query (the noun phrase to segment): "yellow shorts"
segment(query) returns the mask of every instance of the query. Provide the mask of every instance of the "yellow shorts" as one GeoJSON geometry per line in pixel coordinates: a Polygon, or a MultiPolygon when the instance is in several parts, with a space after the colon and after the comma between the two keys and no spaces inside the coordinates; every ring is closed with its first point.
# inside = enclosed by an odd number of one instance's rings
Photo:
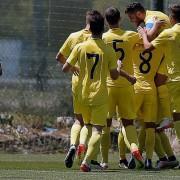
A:
{"type": "Polygon", "coordinates": [[[83,105],[82,108],[82,113],[83,119],[85,124],[90,124],[95,125],[106,126],[108,110],[108,104],[104,104],[102,105],[83,105]]]}
{"type": "Polygon", "coordinates": [[[156,93],[148,94],[142,94],[139,93],[135,94],[135,105],[136,103],[135,110],[137,115],[140,114],[141,114],[141,120],[143,117],[143,121],[146,122],[156,122],[157,118],[157,95],[156,93]]]}
{"type": "Polygon", "coordinates": [[[170,96],[171,107],[172,111],[179,113],[180,113],[180,82],[171,82],[167,83],[170,96]]]}
{"type": "Polygon", "coordinates": [[[130,87],[121,87],[123,88],[115,87],[108,87],[109,103],[109,107],[108,118],[112,118],[115,114],[116,116],[116,112],[118,112],[118,116],[122,118],[130,120],[130,119],[134,119],[136,118],[135,107],[135,95],[133,86],[128,86],[130,87]]]}
{"type": "Polygon", "coordinates": [[[172,119],[171,109],[170,104],[170,98],[168,89],[167,85],[163,85],[157,88],[158,109],[158,117],[157,124],[161,122],[163,119],[164,118],[172,119]]]}
{"type": "Polygon", "coordinates": [[[82,114],[82,113],[81,110],[82,112],[81,107],[81,103],[80,103],[77,95],[73,93],[73,104],[74,114],[82,114]]]}

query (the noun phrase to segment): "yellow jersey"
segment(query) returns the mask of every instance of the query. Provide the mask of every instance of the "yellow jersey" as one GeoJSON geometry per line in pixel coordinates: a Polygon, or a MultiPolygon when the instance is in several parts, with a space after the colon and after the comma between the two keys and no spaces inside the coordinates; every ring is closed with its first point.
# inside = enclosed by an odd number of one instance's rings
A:
{"type": "Polygon", "coordinates": [[[163,30],[171,27],[171,24],[168,16],[162,12],[158,11],[154,11],[146,10],[146,15],[144,20],[146,29],[151,29],[153,27],[154,23],[154,18],[156,17],[157,19],[165,21],[164,27],[163,25],[159,30],[159,33],[163,31],[163,30]]]}
{"type": "Polygon", "coordinates": [[[156,38],[151,42],[154,47],[157,48],[165,48],[170,50],[169,55],[170,53],[170,57],[168,58],[167,59],[168,72],[170,80],[171,81],[180,81],[180,23],[176,24],[171,28],[165,30],[156,38]]]}
{"type": "Polygon", "coordinates": [[[162,60],[159,66],[157,73],[164,75],[166,75],[168,78],[168,72],[167,68],[166,59],[165,58],[163,59],[162,60]]]}
{"type": "MultiPolygon", "coordinates": [[[[111,29],[103,34],[103,38],[104,42],[112,47],[113,47],[114,50],[116,54],[117,59],[120,59],[122,62],[123,63],[122,70],[125,70],[128,74],[133,75],[134,75],[133,65],[132,56],[132,45],[133,45],[130,38],[135,34],[137,34],[136,32],[130,31],[125,31],[119,28],[115,28],[111,29]]],[[[109,75],[107,79],[107,86],[122,87],[131,86],[131,84],[128,80],[123,77],[120,76],[117,80],[112,80],[109,75]]]]}
{"type": "Polygon", "coordinates": [[[102,39],[91,38],[86,41],[77,45],[73,50],[71,54],[67,60],[67,62],[73,66],[78,62],[80,70],[79,77],[79,89],[81,89],[80,98],[79,98],[83,105],[100,105],[104,104],[108,102],[108,95],[106,81],[109,70],[118,68],[117,67],[117,60],[116,55],[114,51],[110,46],[106,45],[102,39]]]}
{"type": "Polygon", "coordinates": [[[146,51],[144,48],[143,42],[142,39],[139,39],[139,41],[135,43],[134,47],[133,48],[134,51],[133,54],[134,70],[135,76],[137,79],[137,81],[134,86],[135,92],[137,93],[148,94],[153,92],[151,91],[156,91],[156,87],[154,82],[154,78],[158,70],[161,63],[164,58],[164,53],[162,48],[155,49],[154,51],[146,51]]]}
{"type": "MultiPolygon", "coordinates": [[[[65,58],[68,58],[71,52],[75,46],[76,45],[82,42],[87,40],[90,36],[91,35],[90,31],[89,31],[85,29],[81,30],[77,32],[71,33],[62,46],[59,51],[65,58]]],[[[74,94],[77,90],[78,82],[78,76],[72,75],[72,90],[74,94]]],[[[78,64],[75,65],[78,66],[78,64]]]]}

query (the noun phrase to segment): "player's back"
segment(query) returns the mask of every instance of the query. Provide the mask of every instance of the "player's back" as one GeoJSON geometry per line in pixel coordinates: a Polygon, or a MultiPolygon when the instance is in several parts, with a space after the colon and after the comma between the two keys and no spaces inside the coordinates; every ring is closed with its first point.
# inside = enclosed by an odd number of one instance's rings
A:
{"type": "MultiPolygon", "coordinates": [[[[128,74],[132,75],[134,74],[132,58],[132,45],[131,40],[130,40],[133,35],[138,34],[132,31],[125,31],[119,28],[115,28],[111,29],[103,34],[103,38],[104,42],[112,47],[113,47],[114,50],[116,54],[117,59],[119,59],[121,60],[123,64],[122,69],[126,71],[128,74]]],[[[130,86],[131,84],[128,80],[123,77],[120,77],[116,80],[112,80],[108,75],[107,84],[109,86],[114,86],[119,87],[130,86]]]]}
{"type": "Polygon", "coordinates": [[[139,42],[136,43],[133,48],[134,52],[133,54],[134,70],[135,76],[137,79],[137,81],[135,85],[135,91],[137,92],[141,92],[145,94],[150,93],[156,89],[155,83],[154,82],[154,78],[158,70],[160,64],[164,58],[164,56],[163,49],[161,48],[156,49],[152,51],[146,51],[144,50],[144,46],[142,41],[140,38],[139,42]]]}
{"type": "Polygon", "coordinates": [[[82,88],[82,101],[84,104],[91,105],[99,105],[105,103],[107,103],[108,98],[107,94],[107,90],[106,81],[108,73],[110,68],[116,68],[117,65],[116,56],[113,50],[110,46],[106,45],[102,39],[98,39],[90,38],[85,42],[80,44],[79,47],[79,60],[80,72],[79,77],[82,88]]]}

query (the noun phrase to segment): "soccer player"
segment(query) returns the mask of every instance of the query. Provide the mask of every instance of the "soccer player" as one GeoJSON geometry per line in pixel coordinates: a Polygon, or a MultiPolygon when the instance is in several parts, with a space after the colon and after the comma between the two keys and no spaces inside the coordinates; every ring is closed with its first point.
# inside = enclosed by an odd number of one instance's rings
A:
{"type": "Polygon", "coordinates": [[[179,90],[180,84],[179,85],[180,79],[180,61],[179,63],[180,55],[179,51],[180,49],[180,5],[173,5],[171,6],[170,7],[170,15],[169,15],[171,23],[173,27],[163,31],[160,35],[151,42],[147,39],[147,37],[146,33],[143,29],[139,27],[139,33],[142,35],[144,43],[144,47],[149,51],[161,47],[168,47],[171,51],[170,55],[171,59],[169,62],[167,62],[169,70],[169,74],[170,78],[168,83],[168,87],[170,92],[172,102],[173,112],[174,125],[176,132],[177,138],[180,139],[180,98],[179,94],[180,88],[179,90]]]}
{"type": "MultiPolygon", "coordinates": [[[[126,139],[126,143],[135,159],[140,162],[143,167],[143,160],[138,148],[138,142],[136,129],[133,124],[133,121],[136,117],[135,108],[134,89],[133,84],[137,81],[131,82],[128,78],[120,77],[116,80],[112,80],[109,76],[107,82],[109,98],[109,110],[107,131],[107,135],[109,135],[109,131],[113,116],[116,114],[116,108],[118,108],[118,113],[121,118],[124,129],[123,134],[126,139]]],[[[109,31],[103,34],[103,40],[114,49],[117,59],[120,59],[123,64],[122,70],[126,71],[129,74],[133,77],[134,76],[132,56],[132,43],[130,39],[132,36],[138,34],[131,31],[125,31],[121,29],[119,25],[121,17],[120,18],[120,14],[119,9],[112,7],[106,9],[105,13],[105,17],[109,27],[109,31]]],[[[101,148],[105,151],[102,153],[104,162],[102,163],[107,164],[108,158],[108,153],[109,142],[106,137],[106,144],[102,144],[107,148],[101,148]]],[[[125,159],[120,159],[120,163],[128,161],[125,159]]]]}
{"type": "Polygon", "coordinates": [[[169,28],[170,27],[170,23],[169,19],[167,15],[159,11],[144,10],[146,9],[141,5],[142,4],[138,2],[134,2],[130,4],[129,4],[126,8],[125,12],[128,16],[130,20],[136,27],[140,26],[144,26],[146,27],[148,39],[151,40],[155,38],[153,37],[156,37],[158,33],[165,29],[169,28]],[[159,29],[153,28],[154,21],[157,19],[163,23],[163,27],[162,25],[159,29]]]}
{"type": "MultiPolygon", "coordinates": [[[[168,161],[166,157],[162,157],[162,153],[160,153],[162,158],[161,157],[159,162],[158,167],[167,167],[167,165],[171,165],[168,167],[173,167],[172,164],[177,164],[177,162],[167,137],[165,133],[163,132],[162,127],[165,126],[169,125],[171,118],[170,106],[168,90],[166,84],[167,76],[166,72],[164,75],[163,73],[159,71],[156,75],[155,80],[157,88],[158,100],[158,114],[161,113],[161,116],[159,116],[157,124],[158,124],[162,131],[156,131],[156,144],[155,148],[156,152],[158,152],[158,148],[156,147],[159,147],[159,151],[163,150],[162,144],[164,147],[164,152],[165,150],[168,156],[168,161]],[[168,162],[169,159],[172,162],[168,162]]],[[[141,25],[141,26],[145,26],[147,33],[148,39],[152,40],[153,39],[162,31],[167,28],[171,27],[169,19],[167,15],[161,12],[157,11],[153,11],[145,10],[143,6],[139,3],[132,3],[127,7],[126,12],[128,15],[130,19],[136,26],[141,25]],[[159,22],[157,27],[154,26],[154,22],[158,19],[159,22]]],[[[161,71],[165,72],[166,71],[165,62],[164,64],[165,60],[161,64],[161,71]]],[[[166,53],[165,55],[165,59],[167,58],[168,54],[166,53]]],[[[140,136],[143,142],[144,136],[140,136]]]]}
{"type": "Polygon", "coordinates": [[[163,49],[157,49],[157,50],[150,53],[145,51],[143,45],[143,43],[141,39],[138,40],[140,41],[136,43],[134,47],[134,51],[133,56],[134,66],[135,76],[137,79],[137,81],[134,87],[135,87],[136,101],[136,109],[137,115],[140,111],[142,113],[143,121],[142,123],[145,130],[145,148],[146,152],[145,169],[152,169],[152,161],[151,161],[153,154],[155,142],[155,130],[157,117],[157,95],[156,90],[157,92],[156,86],[154,80],[155,75],[162,60],[164,55],[163,53],[163,49]]]}
{"type": "MultiPolygon", "coordinates": [[[[72,82],[72,87],[73,103],[75,118],[76,118],[74,123],[71,129],[70,143],[70,147],[65,159],[65,164],[67,168],[71,168],[73,164],[74,159],[76,150],[78,144],[80,131],[83,126],[84,125],[83,120],[81,113],[81,107],[77,97],[78,95],[78,81],[79,79],[77,75],[78,75],[78,72],[76,68],[71,68],[72,73],[73,71],[72,82]]],[[[56,60],[62,64],[65,64],[66,61],[75,45],[84,41],[88,39],[91,34],[89,30],[89,24],[86,18],[86,27],[83,29],[77,32],[71,33],[60,49],[58,53],[57,52],[56,60]]],[[[87,13],[86,17],[89,15],[87,13]]]]}
{"type": "Polygon", "coordinates": [[[85,42],[78,45],[74,48],[71,54],[66,62],[63,67],[63,71],[66,72],[76,65],[77,61],[79,65],[79,88],[81,91],[79,98],[83,106],[82,114],[83,118],[85,124],[90,124],[94,127],[88,144],[88,148],[84,159],[79,169],[84,172],[89,172],[91,169],[89,165],[90,160],[98,153],[100,142],[102,130],[106,124],[106,120],[108,111],[108,94],[106,82],[107,76],[109,72],[112,79],[116,79],[119,77],[121,64],[117,61],[116,55],[114,51],[110,46],[106,45],[102,39],[102,34],[104,30],[104,19],[102,15],[97,11],[93,10],[88,13],[88,21],[90,25],[90,30],[93,36],[85,42]],[[117,62],[119,63],[117,67],[117,62]]]}

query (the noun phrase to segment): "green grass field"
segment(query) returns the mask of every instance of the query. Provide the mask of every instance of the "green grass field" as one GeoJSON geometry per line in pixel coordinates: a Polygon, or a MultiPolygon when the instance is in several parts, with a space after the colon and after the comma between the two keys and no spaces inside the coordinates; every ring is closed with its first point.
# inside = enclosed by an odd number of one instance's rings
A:
{"type": "Polygon", "coordinates": [[[77,163],[75,163],[73,169],[65,169],[63,160],[64,158],[64,154],[54,154],[50,155],[40,154],[8,154],[0,153],[0,179],[9,179],[13,180],[20,179],[42,179],[59,180],[59,179],[66,180],[79,180],[77,179],[92,180],[98,179],[107,180],[119,179],[126,180],[138,180],[142,179],[151,180],[161,180],[159,179],[166,180],[174,179],[179,180],[180,178],[180,169],[169,170],[155,171],[133,170],[124,170],[118,168],[118,153],[110,153],[110,161],[109,166],[110,166],[108,170],[103,172],[94,171],[89,173],[84,173],[80,172],[77,163]]]}

